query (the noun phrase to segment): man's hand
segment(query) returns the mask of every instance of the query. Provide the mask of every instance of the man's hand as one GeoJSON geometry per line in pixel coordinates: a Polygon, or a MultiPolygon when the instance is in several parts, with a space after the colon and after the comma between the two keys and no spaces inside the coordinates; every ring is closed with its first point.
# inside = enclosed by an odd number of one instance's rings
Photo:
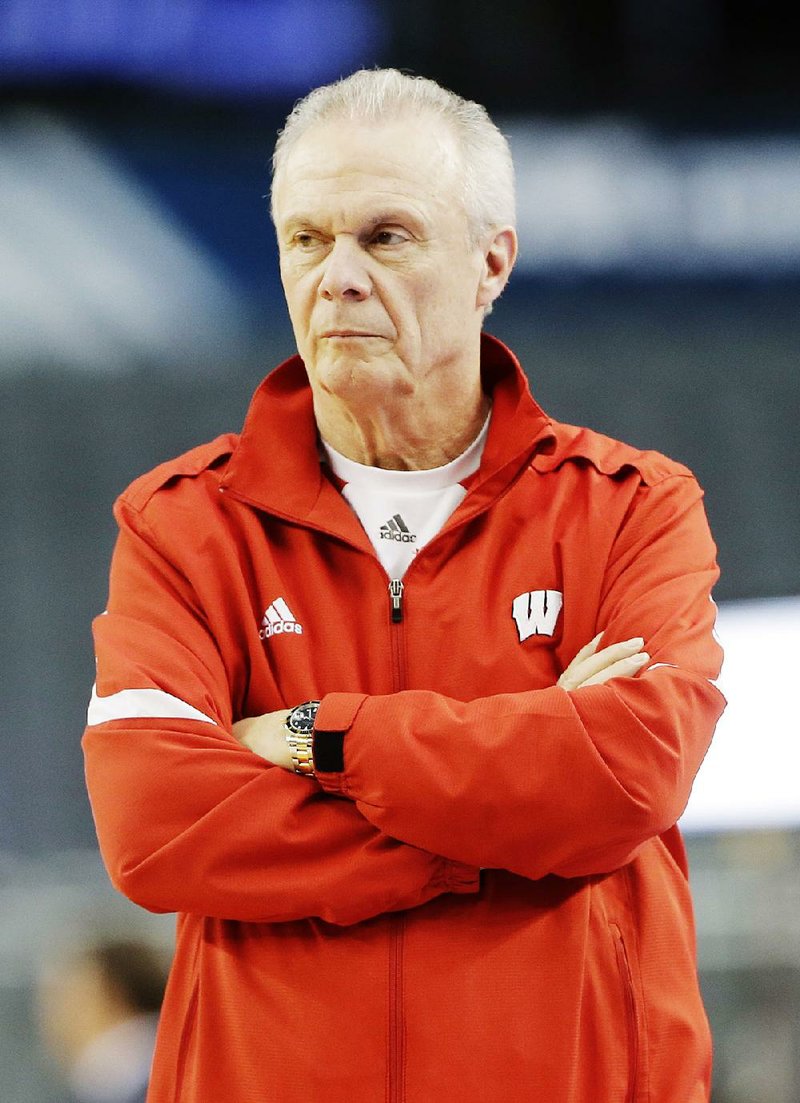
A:
{"type": "MultiPolygon", "coordinates": [[[[633,676],[649,661],[649,655],[641,650],[644,640],[639,637],[597,651],[602,632],[578,652],[556,683],[563,689],[572,690],[586,686],[600,684],[616,676],[633,676]]],[[[232,730],[234,736],[242,745],[272,764],[291,772],[293,768],[290,749],[286,741],[286,730],[284,726],[290,710],[284,709],[254,717],[243,719],[234,724],[232,730]]]]}
{"type": "Polygon", "coordinates": [[[234,724],[232,729],[234,737],[243,745],[272,764],[292,772],[293,767],[290,749],[286,741],[286,731],[284,724],[291,710],[284,709],[254,717],[242,719],[234,724]]]}
{"type": "Polygon", "coordinates": [[[591,685],[601,684],[616,676],[633,676],[649,662],[650,658],[649,654],[641,650],[645,641],[640,637],[612,645],[599,651],[596,650],[603,633],[599,634],[580,650],[558,679],[557,685],[567,690],[572,690],[591,685]]]}

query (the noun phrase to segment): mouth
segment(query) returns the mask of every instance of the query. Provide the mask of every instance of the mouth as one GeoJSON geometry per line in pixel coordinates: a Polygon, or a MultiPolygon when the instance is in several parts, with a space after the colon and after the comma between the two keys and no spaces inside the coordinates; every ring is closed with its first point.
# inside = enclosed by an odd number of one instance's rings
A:
{"type": "Polygon", "coordinates": [[[380,338],[381,335],[375,333],[363,331],[359,331],[348,329],[338,329],[322,332],[321,337],[325,339],[345,339],[368,338],[380,338]]]}

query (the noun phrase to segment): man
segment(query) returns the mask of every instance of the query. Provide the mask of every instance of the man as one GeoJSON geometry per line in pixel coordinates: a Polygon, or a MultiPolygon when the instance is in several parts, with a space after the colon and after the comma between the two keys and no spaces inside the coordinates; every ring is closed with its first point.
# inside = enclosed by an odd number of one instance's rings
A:
{"type": "Polygon", "coordinates": [[[85,945],[65,958],[49,963],[39,985],[39,1007],[42,1038],[47,1048],[61,1066],[73,1103],[144,1103],[152,1060],[158,1014],[163,996],[165,972],[161,956],[150,945],[134,940],[106,938],[85,945]]]}
{"type": "Polygon", "coordinates": [[[710,591],[718,572],[698,488],[689,471],[666,459],[548,419],[531,398],[515,357],[481,329],[514,264],[513,177],[507,145],[482,108],[418,78],[377,70],[317,90],[295,108],[276,146],[273,203],[283,282],[300,356],[275,369],[255,394],[241,437],[225,436],[134,482],[115,507],[120,526],[107,614],[96,621],[98,676],[85,739],[88,778],[104,857],[115,885],[147,909],[179,911],[176,956],[163,1013],[150,1099],[155,1103],[406,1101],[589,1103],[697,1103],[708,1098],[710,1040],[698,992],[684,850],[676,826],[722,707],[710,591]]]}

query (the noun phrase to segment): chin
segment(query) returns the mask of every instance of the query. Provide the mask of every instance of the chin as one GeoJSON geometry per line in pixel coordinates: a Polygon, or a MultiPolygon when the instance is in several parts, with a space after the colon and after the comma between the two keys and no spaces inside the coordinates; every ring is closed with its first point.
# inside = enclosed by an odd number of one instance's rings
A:
{"type": "Polygon", "coordinates": [[[405,367],[396,361],[392,362],[384,358],[362,358],[349,356],[325,359],[318,362],[314,374],[317,385],[330,395],[357,405],[386,398],[390,395],[398,397],[413,393],[414,386],[405,367]]]}

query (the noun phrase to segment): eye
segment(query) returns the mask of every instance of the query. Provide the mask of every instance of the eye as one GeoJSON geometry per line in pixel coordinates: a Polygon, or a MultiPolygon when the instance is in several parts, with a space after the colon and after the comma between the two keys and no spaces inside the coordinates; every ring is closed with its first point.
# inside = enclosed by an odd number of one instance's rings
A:
{"type": "Polygon", "coordinates": [[[403,244],[408,240],[405,235],[397,231],[386,229],[380,229],[375,232],[371,239],[371,243],[380,246],[389,247],[403,244]]]}
{"type": "Polygon", "coordinates": [[[302,251],[309,251],[317,247],[320,243],[319,238],[309,231],[298,231],[291,237],[291,244],[302,251]]]}

